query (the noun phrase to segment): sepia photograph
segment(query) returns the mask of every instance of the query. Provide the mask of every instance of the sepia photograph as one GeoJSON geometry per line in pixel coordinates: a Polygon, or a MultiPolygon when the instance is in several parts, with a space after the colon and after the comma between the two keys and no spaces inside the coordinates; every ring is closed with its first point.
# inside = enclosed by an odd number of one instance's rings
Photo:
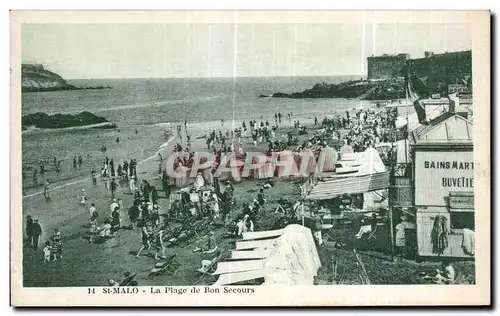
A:
{"type": "MultiPolygon", "coordinates": [[[[477,285],[478,277],[476,234],[478,211],[489,214],[489,203],[479,211],[474,187],[482,180],[489,187],[489,162],[478,167],[477,145],[489,148],[489,134],[475,134],[490,104],[481,104],[483,115],[478,122],[475,86],[477,82],[473,19],[390,19],[375,11],[357,12],[357,20],[297,19],[222,21],[211,19],[107,23],[102,21],[73,23],[42,18],[18,24],[18,65],[12,64],[12,89],[18,91],[18,132],[20,158],[12,184],[21,194],[11,202],[19,208],[12,220],[13,253],[19,253],[18,284],[22,289],[82,288],[80,300],[93,300],[91,294],[184,294],[199,286],[201,293],[251,295],[263,287],[329,286],[422,285],[441,289],[477,285]]],[[[489,252],[489,239],[481,251],[489,252]]],[[[489,12],[478,16],[489,21],[489,12]]],[[[489,59],[484,66],[489,74],[489,59]]]]}

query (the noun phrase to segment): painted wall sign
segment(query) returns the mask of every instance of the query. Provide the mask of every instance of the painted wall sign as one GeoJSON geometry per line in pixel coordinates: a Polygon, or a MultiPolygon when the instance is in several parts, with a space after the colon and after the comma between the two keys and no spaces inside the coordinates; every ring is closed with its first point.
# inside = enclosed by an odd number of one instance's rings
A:
{"type": "Polygon", "coordinates": [[[473,155],[472,151],[468,152],[445,152],[417,151],[415,154],[415,205],[447,206],[450,192],[474,192],[474,168],[473,155]]]}
{"type": "Polygon", "coordinates": [[[460,193],[450,192],[449,201],[449,205],[451,209],[451,210],[456,209],[473,209],[474,207],[474,196],[473,192],[466,192],[460,193]]]}

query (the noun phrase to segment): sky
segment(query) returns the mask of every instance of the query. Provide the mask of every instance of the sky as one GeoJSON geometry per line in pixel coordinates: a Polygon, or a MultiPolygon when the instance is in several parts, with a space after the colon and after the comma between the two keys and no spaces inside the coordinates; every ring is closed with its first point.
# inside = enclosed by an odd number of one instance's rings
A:
{"type": "Polygon", "coordinates": [[[22,63],[39,63],[67,79],[195,77],[307,76],[367,75],[366,58],[373,55],[408,53],[414,58],[422,58],[425,50],[437,53],[470,50],[472,45],[469,24],[370,24],[331,24],[22,24],[22,63]]]}

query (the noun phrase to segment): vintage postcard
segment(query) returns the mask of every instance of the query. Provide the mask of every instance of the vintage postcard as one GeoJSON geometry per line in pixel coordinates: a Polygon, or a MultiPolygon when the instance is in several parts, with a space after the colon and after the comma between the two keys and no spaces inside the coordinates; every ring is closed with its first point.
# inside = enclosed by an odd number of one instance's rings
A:
{"type": "Polygon", "coordinates": [[[484,11],[97,11],[11,11],[11,305],[20,306],[361,306],[490,305],[490,12],[484,11]]]}

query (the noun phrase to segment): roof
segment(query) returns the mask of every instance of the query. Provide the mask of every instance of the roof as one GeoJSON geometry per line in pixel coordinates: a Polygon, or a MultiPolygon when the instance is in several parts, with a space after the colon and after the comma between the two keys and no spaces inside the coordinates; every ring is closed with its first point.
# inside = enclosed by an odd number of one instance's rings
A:
{"type": "Polygon", "coordinates": [[[306,197],[306,199],[313,200],[320,200],[331,199],[344,194],[352,194],[369,192],[388,188],[390,172],[388,171],[358,176],[343,177],[335,178],[325,181],[319,182],[315,185],[306,197]]]}
{"type": "Polygon", "coordinates": [[[426,142],[472,142],[473,138],[473,126],[472,122],[455,113],[447,112],[430,121],[428,125],[421,125],[411,132],[411,136],[413,143],[426,142]]]}
{"type": "Polygon", "coordinates": [[[342,167],[336,169],[335,173],[327,176],[323,174],[323,180],[307,186],[305,199],[318,200],[331,199],[337,196],[345,194],[363,193],[387,188],[389,181],[389,174],[376,149],[369,147],[364,152],[343,154],[338,162],[342,167]]]}

